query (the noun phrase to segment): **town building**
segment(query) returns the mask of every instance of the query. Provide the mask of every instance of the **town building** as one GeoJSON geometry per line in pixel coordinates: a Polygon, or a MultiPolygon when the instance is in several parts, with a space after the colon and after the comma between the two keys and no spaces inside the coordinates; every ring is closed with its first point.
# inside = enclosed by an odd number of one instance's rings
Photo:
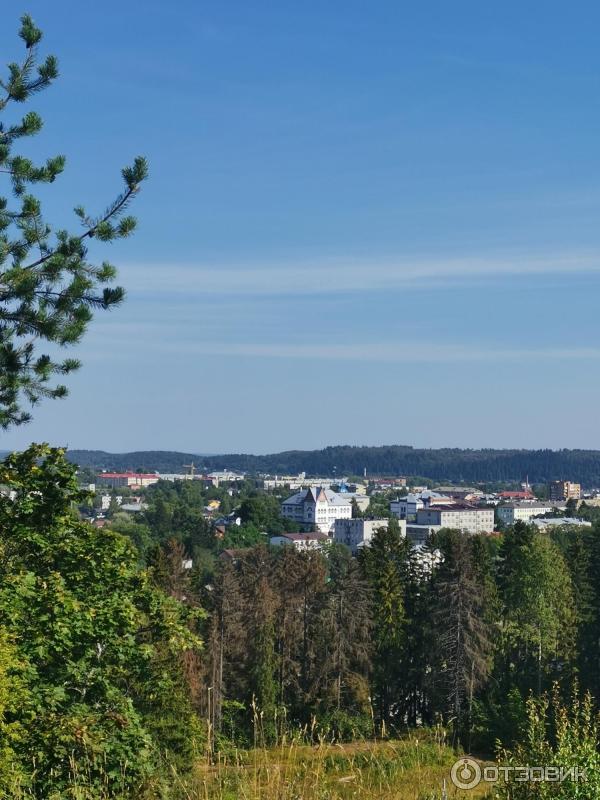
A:
{"type": "Polygon", "coordinates": [[[287,475],[273,475],[265,475],[263,478],[263,488],[267,491],[282,487],[287,487],[292,490],[302,488],[305,484],[306,476],[306,472],[302,472],[295,476],[287,475]]]}
{"type": "Polygon", "coordinates": [[[200,477],[200,480],[207,486],[219,487],[223,483],[241,482],[246,478],[243,474],[234,472],[227,470],[223,470],[221,471],[216,471],[200,477]]]}
{"type": "Polygon", "coordinates": [[[422,548],[427,542],[431,536],[441,530],[442,526],[432,525],[421,525],[410,522],[406,524],[406,537],[415,547],[422,548]]]}
{"type": "Polygon", "coordinates": [[[327,534],[319,532],[313,532],[309,533],[286,533],[270,537],[270,543],[272,546],[293,545],[299,552],[304,552],[312,550],[319,550],[331,542],[330,538],[327,534]]]}
{"type": "Polygon", "coordinates": [[[328,535],[333,533],[334,524],[336,519],[350,519],[352,515],[352,506],[350,500],[346,496],[338,494],[330,490],[319,487],[301,491],[284,500],[281,506],[281,512],[284,517],[292,520],[300,525],[316,526],[319,531],[328,535]]]}
{"type": "Polygon", "coordinates": [[[490,533],[494,531],[494,510],[487,507],[477,507],[464,503],[456,503],[452,505],[430,505],[418,510],[416,521],[417,525],[433,526],[441,528],[452,528],[471,534],[479,534],[490,533]]]}
{"type": "Polygon", "coordinates": [[[201,480],[203,476],[190,472],[186,473],[159,473],[160,480],[172,482],[179,481],[194,481],[201,480]]]}
{"type": "Polygon", "coordinates": [[[407,481],[406,477],[369,476],[368,480],[370,485],[383,490],[394,488],[402,488],[407,486],[407,481]]]}
{"type": "Polygon", "coordinates": [[[355,502],[360,512],[364,512],[368,510],[371,500],[370,496],[356,492],[348,492],[341,495],[351,503],[355,502]]]}
{"type": "Polygon", "coordinates": [[[527,490],[523,490],[519,491],[503,491],[498,494],[498,498],[503,501],[518,501],[522,502],[527,501],[535,501],[535,496],[531,491],[527,490]]]}
{"type": "MultiPolygon", "coordinates": [[[[381,528],[387,528],[389,523],[388,519],[336,519],[334,526],[333,538],[336,542],[345,545],[349,548],[355,555],[362,546],[369,545],[376,531],[381,528]]],[[[402,536],[406,536],[406,521],[399,521],[402,536]]]]}
{"type": "Polygon", "coordinates": [[[446,485],[448,486],[440,486],[436,487],[437,492],[447,497],[458,500],[469,502],[477,501],[483,496],[483,492],[475,487],[446,485]]]}
{"type": "Polygon", "coordinates": [[[558,480],[550,483],[549,486],[549,494],[550,500],[559,501],[566,501],[570,499],[581,500],[581,485],[567,480],[558,480]]]}
{"type": "Polygon", "coordinates": [[[135,514],[147,510],[148,506],[146,503],[140,502],[135,502],[136,497],[129,502],[123,503],[119,506],[121,511],[135,514]]]}
{"type": "Polygon", "coordinates": [[[125,487],[134,489],[138,489],[144,487],[157,483],[160,479],[159,475],[155,473],[144,473],[124,472],[120,473],[112,472],[103,472],[98,475],[96,481],[97,486],[103,488],[121,488],[125,487]]]}
{"type": "Polygon", "coordinates": [[[564,509],[565,507],[564,503],[558,504],[555,502],[524,502],[498,506],[496,509],[498,519],[506,525],[512,525],[519,521],[528,523],[536,517],[551,513],[557,508],[564,509]]]}
{"type": "Polygon", "coordinates": [[[456,502],[451,498],[434,491],[424,490],[418,493],[409,494],[404,497],[400,497],[390,503],[390,510],[399,520],[415,521],[418,511],[434,503],[437,505],[452,505],[456,502]]]}

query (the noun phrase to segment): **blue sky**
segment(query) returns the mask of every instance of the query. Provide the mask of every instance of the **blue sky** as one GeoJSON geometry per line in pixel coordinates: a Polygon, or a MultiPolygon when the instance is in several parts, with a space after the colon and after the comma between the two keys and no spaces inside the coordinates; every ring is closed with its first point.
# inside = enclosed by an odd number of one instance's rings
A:
{"type": "MultiPolygon", "coordinates": [[[[1,436],[0,448],[22,447],[34,440],[117,451],[162,448],[196,452],[269,451],[344,443],[482,447],[600,447],[595,421],[600,392],[600,104],[599,7],[595,3],[519,2],[320,2],[254,1],[84,3],[31,0],[28,8],[45,32],[44,47],[61,58],[62,80],[32,103],[47,123],[33,154],[67,153],[68,172],[44,194],[50,219],[67,226],[76,203],[101,209],[119,187],[119,169],[139,152],[148,155],[152,176],[135,206],[141,224],[135,238],[110,248],[129,298],[120,310],[97,318],[79,352],[85,367],[70,381],[71,397],[39,407],[32,424],[1,436]]],[[[5,24],[0,39],[5,60],[19,54],[18,41],[5,24]]]]}

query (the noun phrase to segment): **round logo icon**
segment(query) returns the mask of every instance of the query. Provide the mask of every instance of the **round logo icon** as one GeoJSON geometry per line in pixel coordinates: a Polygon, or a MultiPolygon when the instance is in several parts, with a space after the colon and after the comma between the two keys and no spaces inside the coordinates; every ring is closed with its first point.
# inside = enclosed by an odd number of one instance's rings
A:
{"type": "Polygon", "coordinates": [[[478,763],[474,760],[470,758],[460,758],[453,766],[451,772],[451,779],[453,783],[457,788],[465,790],[472,789],[479,785],[482,777],[481,769],[478,763]]]}

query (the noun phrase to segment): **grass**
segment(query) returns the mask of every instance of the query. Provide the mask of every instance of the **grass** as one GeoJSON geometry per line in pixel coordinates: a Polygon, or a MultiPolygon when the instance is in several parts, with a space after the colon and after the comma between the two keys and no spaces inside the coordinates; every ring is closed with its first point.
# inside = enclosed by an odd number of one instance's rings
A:
{"type": "Polygon", "coordinates": [[[455,753],[447,746],[430,738],[421,739],[412,736],[405,739],[386,742],[363,742],[348,744],[334,744],[323,742],[313,747],[293,742],[274,748],[260,748],[219,758],[215,764],[198,763],[191,778],[185,782],[177,781],[177,800],[441,800],[445,781],[448,800],[456,798],[485,798],[485,787],[468,792],[456,790],[450,783],[450,770],[456,759],[455,753]]]}

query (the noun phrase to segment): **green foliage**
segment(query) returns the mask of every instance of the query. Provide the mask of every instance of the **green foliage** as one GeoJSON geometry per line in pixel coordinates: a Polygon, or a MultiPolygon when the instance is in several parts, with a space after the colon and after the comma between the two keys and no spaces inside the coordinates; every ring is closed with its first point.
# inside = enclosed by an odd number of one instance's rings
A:
{"type": "Polygon", "coordinates": [[[73,466],[65,460],[63,451],[38,444],[5,460],[0,469],[0,483],[11,488],[14,496],[0,496],[0,701],[7,681],[13,681],[15,697],[4,694],[3,725],[11,732],[8,741],[29,792],[42,799],[69,789],[76,773],[83,774],[91,795],[138,790],[159,766],[161,752],[181,752],[184,738],[188,752],[193,745],[193,714],[178,688],[183,685],[181,673],[176,667],[180,655],[201,645],[194,631],[195,615],[154,587],[146,572],[140,571],[135,551],[124,536],[76,521],[71,506],[82,499],[73,466]]]}
{"type": "Polygon", "coordinates": [[[572,583],[565,560],[557,546],[547,537],[524,525],[518,523],[506,534],[501,552],[500,588],[503,605],[502,634],[504,639],[506,656],[505,669],[515,671],[518,684],[524,694],[533,689],[538,695],[560,675],[568,676],[567,668],[572,657],[576,625],[572,583]]]}
{"type": "MultiPolygon", "coordinates": [[[[19,142],[40,132],[43,124],[39,114],[30,110],[17,122],[0,123],[0,173],[8,177],[12,206],[8,196],[0,196],[0,397],[0,427],[25,423],[31,416],[24,406],[37,403],[40,399],[64,397],[67,391],[65,384],[50,385],[57,376],[64,376],[78,368],[79,362],[71,357],[57,362],[49,354],[39,351],[40,342],[66,347],[80,341],[96,309],[108,309],[123,301],[124,289],[112,285],[117,271],[109,262],[94,265],[88,254],[88,244],[94,240],[109,242],[129,236],[135,228],[135,219],[125,213],[148,173],[146,161],[140,157],[122,171],[124,190],[98,215],[89,215],[81,206],[74,209],[83,231],[75,233],[53,228],[44,216],[40,200],[27,190],[35,184],[52,183],[64,169],[66,160],[62,155],[51,157],[40,165],[13,150],[19,142]]],[[[23,60],[8,64],[8,74],[0,83],[4,96],[0,98],[0,115],[11,105],[24,103],[49,86],[58,76],[58,64],[54,55],[39,60],[38,49],[42,34],[29,15],[23,15],[20,34],[26,49],[23,60]]]]}
{"type": "Polygon", "coordinates": [[[515,800],[550,798],[557,800],[596,800],[600,794],[600,777],[599,724],[591,697],[587,695],[582,700],[575,691],[567,704],[562,701],[558,690],[555,686],[553,693],[530,699],[527,705],[527,722],[522,740],[512,750],[501,750],[498,755],[501,765],[517,767],[528,766],[579,768],[585,780],[566,779],[562,783],[550,782],[518,782],[516,773],[508,773],[510,777],[508,783],[499,783],[496,788],[499,797],[515,800]]]}
{"type": "Polygon", "coordinates": [[[290,451],[265,455],[231,454],[202,458],[206,470],[235,469],[249,473],[294,474],[304,471],[309,475],[332,475],[335,466],[337,474],[362,475],[366,466],[369,476],[411,476],[417,484],[437,481],[467,483],[481,482],[502,484],[519,482],[526,474],[535,483],[544,483],[568,475],[574,480],[591,486],[600,484],[600,450],[479,450],[451,448],[419,449],[404,445],[389,445],[372,447],[340,445],[312,451],[290,451]]]}
{"type": "Polygon", "coordinates": [[[410,546],[400,535],[397,520],[390,520],[389,526],[377,530],[370,547],[361,549],[360,558],[361,565],[372,592],[374,659],[373,690],[380,723],[390,725],[393,721],[392,708],[397,704],[400,685],[403,679],[402,670],[407,637],[405,601],[406,589],[409,578],[408,561],[410,546]]]}

